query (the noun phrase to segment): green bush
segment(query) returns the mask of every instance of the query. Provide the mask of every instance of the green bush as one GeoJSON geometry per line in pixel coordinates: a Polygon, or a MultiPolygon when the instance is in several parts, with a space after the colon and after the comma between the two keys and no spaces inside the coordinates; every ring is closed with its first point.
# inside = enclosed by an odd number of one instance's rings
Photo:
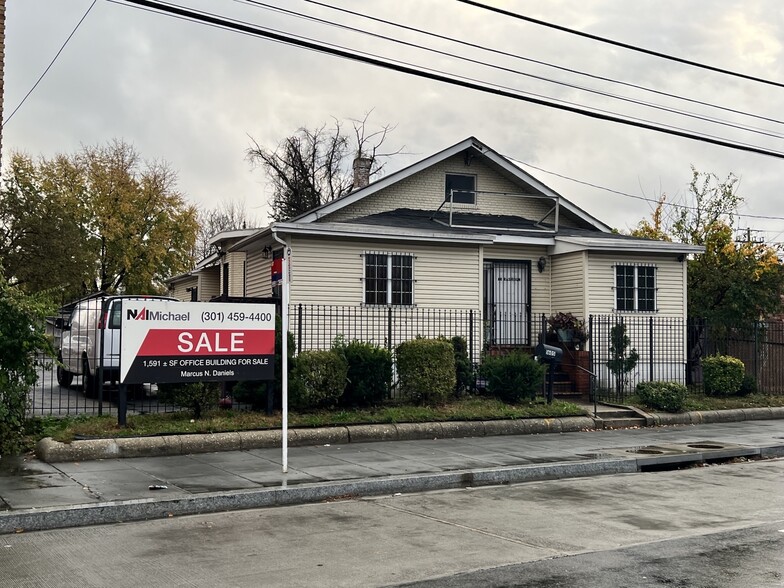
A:
{"type": "Polygon", "coordinates": [[[397,365],[400,391],[403,397],[413,402],[431,405],[444,403],[454,391],[456,384],[455,359],[454,350],[451,343],[444,339],[434,339],[418,338],[399,344],[396,349],[397,365]]]}
{"type": "Polygon", "coordinates": [[[475,384],[474,379],[474,370],[468,354],[467,343],[464,337],[460,336],[456,336],[451,338],[451,343],[454,350],[456,378],[456,383],[455,392],[458,396],[464,392],[473,389],[475,384]]]}
{"type": "Polygon", "coordinates": [[[541,389],[546,368],[534,360],[532,356],[519,351],[514,351],[504,355],[485,357],[481,369],[481,373],[485,380],[488,393],[507,403],[517,403],[524,400],[533,400],[541,389]]]}
{"type": "Polygon", "coordinates": [[[684,385],[673,382],[666,382],[655,381],[639,383],[636,388],[636,392],[644,404],[658,410],[662,410],[668,412],[680,412],[684,408],[687,396],[687,389],[684,385]]]}
{"type": "Polygon", "coordinates": [[[746,396],[757,393],[758,389],[756,378],[753,376],[746,374],[743,378],[740,388],[738,392],[738,396],[746,396]]]}
{"type": "Polygon", "coordinates": [[[300,353],[296,358],[291,373],[289,391],[289,402],[294,409],[304,410],[331,407],[335,405],[343,393],[347,382],[348,364],[344,356],[334,350],[311,350],[300,353]]]}
{"type": "Polygon", "coordinates": [[[221,390],[220,382],[191,382],[176,384],[158,384],[158,398],[160,402],[177,406],[188,409],[195,419],[199,419],[208,411],[217,407],[221,390]]]}
{"type": "Polygon", "coordinates": [[[0,456],[19,452],[22,448],[25,426],[25,418],[29,400],[28,391],[38,381],[39,358],[46,356],[55,357],[51,343],[44,333],[44,316],[53,309],[44,297],[37,295],[27,295],[18,288],[7,283],[0,265],[0,456]]]}
{"type": "Polygon", "coordinates": [[[347,344],[342,339],[338,339],[333,346],[334,350],[343,355],[347,362],[348,367],[346,387],[339,401],[343,406],[367,406],[380,404],[388,396],[392,380],[392,353],[388,350],[373,344],[355,340],[347,344]]]}
{"type": "Polygon", "coordinates": [[[702,359],[703,376],[703,382],[705,394],[711,396],[734,396],[739,392],[743,383],[743,379],[745,372],[745,367],[742,361],[736,358],[729,356],[723,356],[717,355],[706,357],[702,359]]]}

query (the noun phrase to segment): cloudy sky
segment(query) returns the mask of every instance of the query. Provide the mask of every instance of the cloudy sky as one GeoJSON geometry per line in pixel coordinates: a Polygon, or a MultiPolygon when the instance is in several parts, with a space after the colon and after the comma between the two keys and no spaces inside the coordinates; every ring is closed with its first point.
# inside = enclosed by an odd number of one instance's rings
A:
{"type": "MultiPolygon", "coordinates": [[[[740,178],[740,192],[746,199],[739,228],[749,227],[770,242],[784,242],[784,160],[593,119],[526,102],[449,85],[135,8],[125,1],[98,0],[44,78],[9,121],[9,117],[61,47],[94,0],[7,0],[3,156],[15,150],[46,157],[119,138],[132,143],[145,158],[167,160],[179,173],[181,191],[195,204],[211,208],[223,200],[239,200],[264,224],[270,195],[262,170],[252,168],[244,157],[252,139],[270,148],[299,127],[359,118],[372,110],[368,127],[397,124],[386,145],[406,151],[389,161],[386,171],[393,171],[473,135],[504,155],[540,168],[521,167],[601,220],[624,231],[649,214],[652,205],[633,196],[656,199],[662,192],[675,202],[686,196],[692,166],[725,177],[731,172],[740,178]]],[[[377,18],[373,21],[303,0],[173,0],[176,4],[349,49],[524,93],[695,132],[784,154],[784,88],[699,69],[577,37],[451,0],[322,0],[326,4],[377,18]],[[752,132],[569,87],[579,86],[757,130],[752,132]],[[410,43],[406,45],[270,10],[269,5],[410,43]],[[383,20],[496,50],[489,52],[385,24],[383,20]],[[553,68],[543,63],[655,90],[658,94],[553,68]],[[424,46],[468,58],[471,62],[410,46],[424,46]],[[665,94],[719,106],[724,110],[671,98],[665,94]]],[[[489,4],[566,27],[784,84],[784,4],[779,0],[485,0],[489,4]]]]}

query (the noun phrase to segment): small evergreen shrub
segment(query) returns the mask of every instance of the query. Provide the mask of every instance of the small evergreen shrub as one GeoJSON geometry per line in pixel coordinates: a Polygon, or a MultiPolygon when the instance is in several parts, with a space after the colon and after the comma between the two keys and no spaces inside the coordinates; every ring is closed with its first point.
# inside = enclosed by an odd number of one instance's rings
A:
{"type": "Polygon", "coordinates": [[[732,396],[738,394],[743,383],[743,379],[745,372],[745,367],[742,361],[736,358],[729,356],[723,356],[717,355],[706,357],[702,359],[703,376],[703,383],[705,394],[711,396],[732,396]]]}
{"type": "Polygon", "coordinates": [[[444,339],[432,339],[418,338],[400,344],[396,349],[397,365],[400,390],[403,396],[410,401],[430,405],[443,403],[454,392],[456,384],[455,361],[454,350],[451,343],[444,339]]]}
{"type": "Polygon", "coordinates": [[[524,400],[533,400],[541,388],[546,367],[536,362],[532,356],[519,351],[514,351],[505,355],[485,357],[481,369],[481,373],[485,379],[488,393],[507,403],[518,403],[524,400]]]}
{"type": "Polygon", "coordinates": [[[467,342],[463,336],[456,336],[451,338],[451,342],[454,352],[455,361],[456,381],[455,392],[458,396],[474,387],[474,370],[468,354],[467,342]]]}
{"type": "Polygon", "coordinates": [[[289,401],[293,408],[303,410],[333,407],[344,392],[347,380],[348,365],[344,356],[334,350],[312,350],[301,352],[295,360],[290,379],[289,401]]]}
{"type": "Polygon", "coordinates": [[[673,382],[668,382],[655,381],[651,382],[642,382],[637,385],[636,392],[644,404],[658,410],[669,412],[679,412],[683,410],[687,397],[687,389],[684,385],[673,382]]]}
{"type": "Polygon", "coordinates": [[[754,394],[758,391],[757,382],[753,376],[746,374],[743,378],[740,388],[738,392],[738,396],[746,396],[754,394]]]}
{"type": "Polygon", "coordinates": [[[333,347],[336,352],[342,354],[348,363],[347,382],[343,394],[340,398],[340,404],[347,406],[367,406],[378,405],[388,396],[392,380],[392,353],[388,350],[373,344],[354,340],[347,344],[341,340],[337,340],[333,347]]]}
{"type": "Polygon", "coordinates": [[[221,389],[218,382],[192,382],[177,384],[158,384],[158,397],[160,402],[177,406],[187,409],[195,419],[201,418],[204,413],[217,407],[221,389]]]}

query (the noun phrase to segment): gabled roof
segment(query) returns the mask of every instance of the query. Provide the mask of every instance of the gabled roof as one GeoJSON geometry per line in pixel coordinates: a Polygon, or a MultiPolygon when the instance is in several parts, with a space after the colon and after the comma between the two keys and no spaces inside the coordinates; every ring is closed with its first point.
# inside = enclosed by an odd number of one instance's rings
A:
{"type": "Polygon", "coordinates": [[[537,193],[558,200],[561,207],[595,228],[608,233],[612,229],[607,225],[564,198],[559,194],[474,137],[470,137],[462,141],[403,169],[382,178],[341,198],[325,204],[290,220],[291,223],[312,223],[325,216],[363,199],[377,192],[445,160],[456,155],[466,152],[475,157],[483,158],[485,163],[515,183],[527,185],[537,193]]]}

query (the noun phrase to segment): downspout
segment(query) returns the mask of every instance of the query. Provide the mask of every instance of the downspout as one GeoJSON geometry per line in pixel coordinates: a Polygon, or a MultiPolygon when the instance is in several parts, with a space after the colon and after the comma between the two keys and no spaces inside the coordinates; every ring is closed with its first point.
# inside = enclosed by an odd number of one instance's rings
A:
{"type": "Polygon", "coordinates": [[[287,473],[288,465],[288,350],[288,326],[289,286],[289,261],[291,250],[288,242],[280,238],[272,227],[271,232],[272,237],[283,246],[282,277],[283,284],[282,289],[281,314],[281,339],[282,343],[281,358],[282,413],[282,473],[287,473]]]}

